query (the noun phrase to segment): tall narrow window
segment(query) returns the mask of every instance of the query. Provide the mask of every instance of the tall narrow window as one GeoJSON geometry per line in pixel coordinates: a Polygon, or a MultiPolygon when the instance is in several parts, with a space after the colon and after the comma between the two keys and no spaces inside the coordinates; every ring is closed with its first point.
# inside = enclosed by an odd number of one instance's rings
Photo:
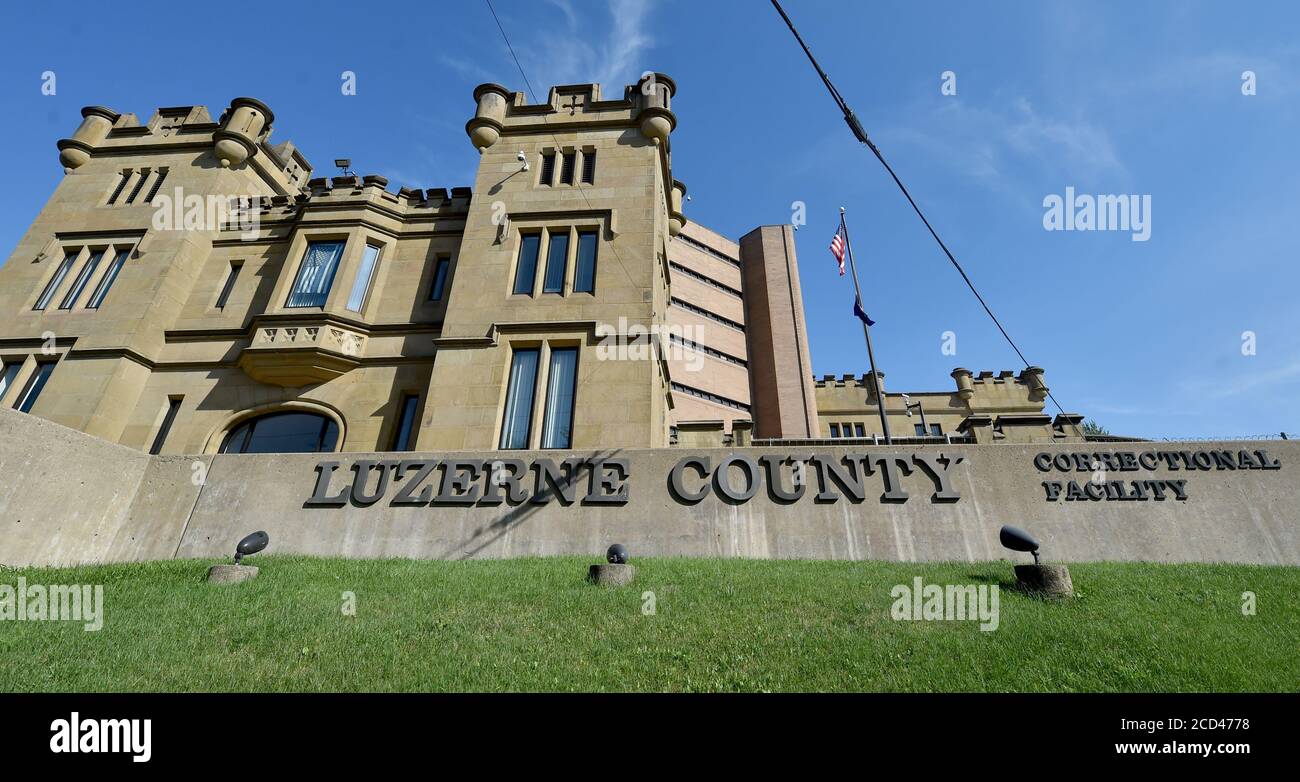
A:
{"type": "Polygon", "coordinates": [[[75,249],[67,252],[64,259],[43,291],[33,308],[38,311],[46,309],[51,300],[75,262],[78,253],[75,249]]]}
{"type": "Polygon", "coordinates": [[[574,181],[574,177],[575,159],[576,153],[570,152],[563,153],[560,176],[561,184],[571,185],[574,181]]]}
{"type": "Polygon", "coordinates": [[[840,428],[838,424],[833,423],[829,425],[830,435],[831,438],[840,438],[840,428]]]}
{"type": "Polygon", "coordinates": [[[594,177],[596,161],[596,150],[588,150],[583,153],[583,164],[581,181],[585,184],[594,184],[594,177]]]}
{"type": "Polygon", "coordinates": [[[569,242],[569,236],[567,232],[550,234],[547,263],[543,283],[543,293],[562,293],[567,269],[567,262],[569,242]]]}
{"type": "Polygon", "coordinates": [[[371,285],[381,250],[377,245],[367,244],[364,251],[363,258],[352,287],[347,304],[348,309],[355,312],[361,312],[371,285]]]}
{"type": "Polygon", "coordinates": [[[865,433],[864,424],[860,423],[854,423],[854,436],[857,438],[865,438],[865,433]]]}
{"type": "Polygon", "coordinates": [[[531,432],[532,412],[540,351],[536,348],[515,350],[513,355],[507,389],[505,410],[499,444],[500,449],[524,449],[528,447],[531,432]]]}
{"type": "Polygon", "coordinates": [[[547,186],[552,185],[554,175],[555,153],[546,153],[542,155],[542,162],[540,172],[539,183],[547,186]]]}
{"type": "Polygon", "coordinates": [[[521,243],[513,289],[513,293],[532,295],[535,281],[540,245],[540,234],[526,234],[521,236],[521,243]]]}
{"type": "Polygon", "coordinates": [[[143,203],[151,204],[158,193],[163,183],[167,176],[169,168],[160,168],[158,174],[143,203]]]}
{"type": "Polygon", "coordinates": [[[414,451],[416,427],[416,413],[418,408],[419,396],[414,394],[407,394],[402,397],[400,405],[398,423],[393,440],[392,451],[414,451]]]}
{"type": "Polygon", "coordinates": [[[92,252],[81,271],[76,277],[72,286],[59,304],[59,309],[67,310],[72,308],[94,274],[104,254],[104,250],[97,250],[92,252]]]}
{"type": "Polygon", "coordinates": [[[577,348],[552,349],[546,389],[545,408],[541,448],[571,448],[575,396],[577,348]]]}
{"type": "Polygon", "coordinates": [[[324,307],[344,248],[344,242],[314,242],[309,244],[285,307],[324,307]]]}
{"type": "Polygon", "coordinates": [[[159,454],[168,436],[180,407],[183,396],[169,397],[168,406],[158,431],[152,444],[149,453],[155,455],[159,454]]]}
{"type": "Polygon", "coordinates": [[[3,398],[7,391],[11,388],[16,377],[22,366],[21,362],[8,362],[0,366],[0,398],[3,398]]]}
{"type": "Polygon", "coordinates": [[[14,404],[14,408],[24,413],[29,412],[36,401],[54,368],[54,361],[39,363],[34,372],[14,404]]]}
{"type": "Polygon", "coordinates": [[[242,268],[242,261],[231,261],[227,276],[215,305],[217,309],[224,309],[229,299],[231,293],[242,268]]]}
{"type": "Polygon", "coordinates": [[[107,201],[107,205],[113,205],[121,194],[130,178],[132,173],[132,169],[126,169],[121,172],[120,179],[118,183],[107,201]]]}
{"type": "Polygon", "coordinates": [[[574,292],[594,293],[594,284],[597,249],[597,232],[580,232],[578,236],[577,255],[574,283],[573,288],[574,292]]]}
{"type": "Polygon", "coordinates": [[[436,260],[434,274],[430,289],[429,301],[438,301],[442,300],[445,290],[446,279],[449,268],[450,259],[446,257],[441,257],[436,260]]]}
{"type": "Polygon", "coordinates": [[[150,169],[142,169],[139,178],[130,193],[125,202],[127,204],[132,204],[137,195],[139,194],[150,174],[150,169]]]}
{"type": "Polygon", "coordinates": [[[86,304],[87,308],[95,309],[101,306],[106,295],[120,272],[128,257],[130,250],[121,250],[116,255],[86,304]]]}

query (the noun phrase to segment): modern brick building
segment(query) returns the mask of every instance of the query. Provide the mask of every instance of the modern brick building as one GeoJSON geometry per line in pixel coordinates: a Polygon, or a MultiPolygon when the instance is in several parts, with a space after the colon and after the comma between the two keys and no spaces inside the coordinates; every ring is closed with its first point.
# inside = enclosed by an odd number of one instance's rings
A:
{"type": "MultiPolygon", "coordinates": [[[[89,106],[76,133],[58,143],[66,175],[0,272],[0,403],[129,447],[163,454],[276,451],[468,451],[742,445],[766,440],[870,439],[880,433],[875,389],[867,376],[813,379],[792,229],[763,225],[735,241],[689,221],[682,208],[686,189],[672,170],[673,80],[656,73],[607,100],[595,84],[554,87],[540,106],[495,84],[480,85],[466,132],[481,155],[474,187],[389,190],[382,175],[313,177],[313,167],[290,141],[272,145],[273,111],[255,99],[236,98],[215,122],[204,106],[160,108],[148,120],[89,106]]],[[[970,442],[1078,440],[1078,416],[1046,416],[1042,370],[976,375],[958,368],[951,392],[911,395],[913,417],[900,393],[885,398],[893,434],[970,442]]]]}

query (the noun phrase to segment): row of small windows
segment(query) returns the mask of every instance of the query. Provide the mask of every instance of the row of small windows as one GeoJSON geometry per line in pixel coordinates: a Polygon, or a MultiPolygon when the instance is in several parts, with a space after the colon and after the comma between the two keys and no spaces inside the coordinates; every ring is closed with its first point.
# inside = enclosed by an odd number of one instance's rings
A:
{"type": "MultiPolygon", "coordinates": [[[[573,185],[578,153],[574,151],[547,151],[542,153],[538,184],[546,186],[554,186],[557,155],[559,159],[559,185],[573,185]]],[[[594,184],[594,180],[597,154],[595,150],[583,150],[582,155],[581,180],[582,184],[594,184]]]]}
{"type": "Polygon", "coordinates": [[[120,178],[107,200],[106,205],[115,205],[130,184],[129,193],[123,202],[125,204],[133,204],[144,189],[147,183],[151,183],[144,199],[139,202],[143,204],[150,204],[157,194],[168,175],[169,169],[165,167],[160,167],[155,171],[149,168],[143,168],[138,171],[131,169],[124,169],[120,174],[120,178]]]}
{"type": "MultiPolygon", "coordinates": [[[[345,247],[344,241],[322,241],[309,243],[285,304],[287,308],[324,307],[332,287],[345,247]]],[[[349,293],[346,305],[348,310],[359,313],[363,311],[379,267],[382,249],[379,245],[367,243],[349,293]]],[[[431,302],[441,301],[445,295],[451,257],[442,255],[436,257],[433,275],[427,300],[431,302]]],[[[224,308],[240,269],[239,262],[233,262],[217,304],[218,309],[224,308]]]]}
{"type": "Polygon", "coordinates": [[[846,422],[842,424],[834,423],[829,424],[830,438],[866,438],[864,423],[854,423],[846,422]]]}
{"type": "Polygon", "coordinates": [[[693,313],[743,332],[745,330],[743,324],[732,320],[706,309],[674,297],[669,300],[670,305],[679,307],[693,313]]]}
{"type": "MultiPolygon", "coordinates": [[[[841,423],[833,423],[829,424],[830,437],[834,439],[843,438],[866,438],[864,424],[860,422],[845,422],[841,423]]],[[[943,436],[941,424],[930,424],[929,436],[939,437],[943,436]]],[[[915,436],[920,437],[928,436],[924,425],[917,423],[914,427],[915,436]]]]}
{"type": "Polygon", "coordinates": [[[695,351],[703,353],[717,359],[743,367],[747,367],[747,361],[727,353],[715,349],[694,341],[683,338],[675,334],[668,335],[671,342],[695,351]]]}
{"type": "Polygon", "coordinates": [[[670,268],[686,276],[690,277],[710,286],[730,294],[736,297],[743,297],[742,292],[725,284],[676,262],[670,262],[670,268]]]}
{"type": "Polygon", "coordinates": [[[671,388],[674,392],[679,392],[723,406],[748,412],[750,410],[750,406],[739,401],[724,397],[690,386],[673,381],[671,388]]]}
{"type": "Polygon", "coordinates": [[[576,232],[576,245],[574,273],[569,292],[594,294],[598,237],[597,231],[557,228],[539,232],[524,233],[520,235],[520,246],[511,293],[532,296],[536,293],[541,246],[547,245],[546,264],[541,280],[541,293],[564,295],[570,262],[572,240],[576,232]]]}
{"type": "MultiPolygon", "coordinates": [[[[26,378],[19,392],[14,396],[12,407],[21,412],[29,412],[47,383],[55,367],[55,360],[37,362],[33,370],[26,378]]],[[[4,399],[16,386],[25,363],[25,360],[0,362],[0,400],[4,399]]]]}
{"type": "Polygon", "coordinates": [[[34,311],[44,311],[58,298],[58,310],[70,310],[77,306],[87,289],[91,291],[83,306],[88,309],[96,309],[100,307],[129,257],[130,248],[122,249],[116,247],[82,248],[67,248],[62,260],[55,269],[33,306],[34,311]],[[58,294],[65,283],[71,276],[72,282],[60,299],[58,294]],[[111,256],[112,260],[105,264],[104,259],[111,256]],[[78,260],[84,255],[85,259],[78,265],[78,260]]]}
{"type": "Polygon", "coordinates": [[[687,236],[683,233],[674,237],[674,241],[680,241],[706,253],[715,258],[730,264],[738,269],[742,268],[740,261],[724,254],[717,250],[699,241],[687,236]]]}

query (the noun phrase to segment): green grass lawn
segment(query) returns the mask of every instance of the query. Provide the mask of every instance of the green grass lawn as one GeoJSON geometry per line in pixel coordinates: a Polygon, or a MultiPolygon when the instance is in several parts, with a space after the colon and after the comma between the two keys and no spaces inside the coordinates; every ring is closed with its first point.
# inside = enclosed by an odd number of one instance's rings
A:
{"type": "Polygon", "coordinates": [[[76,622],[0,621],[0,691],[427,691],[464,690],[695,691],[1297,691],[1300,687],[1300,568],[1215,565],[1079,564],[1070,566],[1078,596],[1071,601],[1045,602],[1011,590],[1011,563],[914,563],[639,559],[636,583],[626,588],[594,587],[583,581],[589,559],[571,557],[496,561],[370,561],[258,555],[259,578],[240,585],[214,586],[202,581],[209,562],[190,560],[64,569],[0,569],[0,584],[104,584],[103,630],[88,633],[76,622]],[[938,584],[1001,584],[999,629],[983,633],[973,621],[893,621],[891,588],[917,577],[938,584]],[[1242,615],[1244,591],[1257,593],[1257,615],[1242,615]],[[356,615],[344,614],[344,592],[356,593],[356,615]],[[655,614],[642,613],[645,591],[655,593],[655,614]]]}

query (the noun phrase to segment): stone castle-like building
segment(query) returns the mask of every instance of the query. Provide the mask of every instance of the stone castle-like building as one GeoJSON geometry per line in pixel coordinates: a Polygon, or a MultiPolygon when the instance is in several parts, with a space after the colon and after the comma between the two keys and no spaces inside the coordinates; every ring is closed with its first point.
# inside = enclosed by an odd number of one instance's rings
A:
{"type": "MultiPolygon", "coordinates": [[[[607,100],[595,84],[554,87],[539,106],[496,84],[481,85],[466,129],[481,158],[473,187],[389,190],[382,175],[313,178],[313,168],[290,141],[272,146],[273,111],[255,99],[236,98],[215,122],[203,106],[158,109],[149,120],[89,106],[76,133],[58,143],[65,176],[0,273],[0,403],[129,447],[165,454],[228,452],[655,448],[676,445],[743,445],[755,441],[870,440],[880,433],[875,386],[867,376],[813,379],[792,229],[765,225],[734,241],[689,221],[682,210],[686,189],[672,171],[673,80],[654,73],[607,100]]],[[[1079,416],[1046,416],[1043,372],[1033,367],[1017,375],[953,371],[954,391],[911,394],[925,416],[910,415],[901,394],[885,395],[894,435],[967,442],[1079,440],[1079,416]]]]}

